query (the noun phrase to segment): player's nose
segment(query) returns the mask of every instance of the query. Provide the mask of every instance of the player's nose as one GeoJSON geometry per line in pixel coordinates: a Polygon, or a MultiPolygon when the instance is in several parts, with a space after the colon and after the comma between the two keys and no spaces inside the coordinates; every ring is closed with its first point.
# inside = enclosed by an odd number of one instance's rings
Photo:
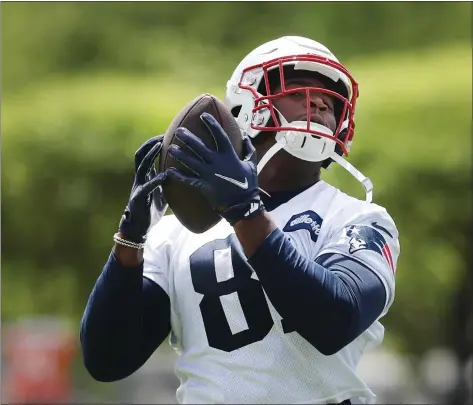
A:
{"type": "MultiPolygon", "coordinates": [[[[308,99],[310,108],[319,110],[323,111],[327,109],[327,106],[322,97],[320,93],[316,92],[310,92],[308,99]]],[[[306,108],[307,106],[307,97],[306,99],[306,108]]]]}

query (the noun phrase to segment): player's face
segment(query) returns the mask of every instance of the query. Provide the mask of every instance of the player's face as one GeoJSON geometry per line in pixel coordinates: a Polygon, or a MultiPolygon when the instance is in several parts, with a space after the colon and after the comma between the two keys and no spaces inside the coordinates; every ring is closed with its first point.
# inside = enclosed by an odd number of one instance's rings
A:
{"type": "MultiPolygon", "coordinates": [[[[259,175],[260,187],[267,192],[297,189],[314,183],[319,180],[322,162],[311,162],[299,159],[282,150],[269,160],[263,171],[259,175]]],[[[325,126],[335,132],[337,126],[334,109],[334,100],[330,95],[313,90],[308,103],[305,93],[299,94],[291,94],[275,98],[272,103],[284,116],[288,122],[302,120],[307,121],[307,108],[310,109],[311,120],[325,126]]],[[[313,74],[304,71],[304,75],[285,79],[286,89],[294,89],[298,87],[311,87],[326,88],[325,84],[313,74]]],[[[253,140],[259,160],[276,141],[273,133],[262,133],[253,140]]],[[[281,91],[281,85],[275,85],[272,89],[273,94],[281,91]]]]}
{"type": "MultiPolygon", "coordinates": [[[[310,92],[310,97],[307,97],[304,91],[293,93],[280,97],[275,98],[273,102],[274,106],[281,112],[288,122],[295,121],[306,121],[308,108],[310,111],[311,121],[325,126],[334,132],[337,124],[335,115],[334,102],[333,97],[327,94],[315,90],[310,92]]],[[[309,76],[286,79],[286,90],[295,89],[301,87],[311,87],[326,88],[323,82],[314,77],[309,76]]],[[[281,92],[281,85],[279,84],[272,90],[276,93],[281,92]]]]}

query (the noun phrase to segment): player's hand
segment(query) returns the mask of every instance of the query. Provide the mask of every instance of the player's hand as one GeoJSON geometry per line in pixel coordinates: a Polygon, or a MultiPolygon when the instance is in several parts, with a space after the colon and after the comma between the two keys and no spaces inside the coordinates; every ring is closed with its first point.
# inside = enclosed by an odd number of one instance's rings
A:
{"type": "Polygon", "coordinates": [[[157,211],[159,217],[162,217],[167,207],[160,185],[166,177],[166,173],[157,173],[154,163],[162,148],[163,136],[157,136],[150,139],[140,146],[135,155],[135,176],[129,200],[121,219],[119,226],[119,233],[121,233],[123,238],[136,243],[145,243],[146,235],[151,223],[151,205],[153,204],[157,211]]]}
{"type": "Polygon", "coordinates": [[[264,209],[264,207],[259,195],[256,165],[256,155],[255,150],[249,138],[245,138],[243,142],[243,153],[244,159],[240,160],[221,125],[209,113],[203,113],[201,118],[216,141],[218,151],[214,151],[206,147],[202,141],[185,128],[178,128],[176,135],[186,146],[180,148],[174,144],[170,146],[168,152],[177,160],[187,167],[193,174],[189,175],[175,168],[169,168],[166,172],[168,177],[181,182],[200,191],[216,212],[233,225],[240,220],[251,218],[264,209]]]}

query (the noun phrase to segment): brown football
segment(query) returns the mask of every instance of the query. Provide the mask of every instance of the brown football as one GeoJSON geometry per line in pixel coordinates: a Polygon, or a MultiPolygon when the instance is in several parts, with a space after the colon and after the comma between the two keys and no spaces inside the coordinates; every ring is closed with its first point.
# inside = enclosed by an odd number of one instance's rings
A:
{"type": "MultiPolygon", "coordinates": [[[[200,118],[201,114],[205,112],[210,113],[220,124],[227,134],[238,156],[242,157],[242,137],[240,129],[230,110],[217,98],[210,94],[202,94],[186,105],[176,116],[165,133],[159,164],[160,170],[164,171],[170,167],[174,167],[186,173],[190,174],[187,168],[174,159],[167,152],[171,144],[182,146],[182,142],[174,135],[178,127],[184,127],[201,139],[208,148],[216,150],[215,141],[205,125],[200,118]]],[[[162,186],[164,196],[175,216],[187,229],[195,233],[203,233],[217,224],[222,218],[215,213],[210,205],[199,192],[183,184],[167,178],[162,186]]]]}

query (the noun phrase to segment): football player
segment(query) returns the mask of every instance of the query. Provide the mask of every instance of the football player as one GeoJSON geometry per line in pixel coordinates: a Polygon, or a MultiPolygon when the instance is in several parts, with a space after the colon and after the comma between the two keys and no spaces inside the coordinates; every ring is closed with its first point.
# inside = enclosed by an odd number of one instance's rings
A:
{"type": "Polygon", "coordinates": [[[157,174],[153,162],[160,152],[163,136],[154,137],[141,146],[135,156],[135,179],[127,207],[121,220],[114,247],[91,294],[80,326],[84,365],[97,381],[117,381],[137,371],[170,334],[170,342],[179,354],[175,370],[180,382],[176,397],[179,403],[310,403],[324,404],[372,402],[376,396],[355,371],[364,351],[381,343],[385,331],[379,320],[386,314],[394,299],[396,265],[400,249],[396,226],[384,208],[371,202],[372,183],[345,160],[354,136],[354,116],[359,87],[351,75],[324,45],[302,37],[282,37],[258,47],[243,59],[227,84],[225,103],[232,111],[244,135],[244,160],[237,156],[219,123],[207,113],[200,116],[218,144],[218,151],[211,151],[185,127],[176,131],[184,147],[170,147],[168,153],[190,168],[190,175],[173,168],[157,174]],[[194,234],[183,227],[173,215],[162,216],[167,206],[159,186],[168,177],[199,190],[223,220],[203,234],[194,234]],[[366,202],[352,197],[321,180],[321,170],[335,162],[339,163],[360,181],[366,190],[366,202]]]}

